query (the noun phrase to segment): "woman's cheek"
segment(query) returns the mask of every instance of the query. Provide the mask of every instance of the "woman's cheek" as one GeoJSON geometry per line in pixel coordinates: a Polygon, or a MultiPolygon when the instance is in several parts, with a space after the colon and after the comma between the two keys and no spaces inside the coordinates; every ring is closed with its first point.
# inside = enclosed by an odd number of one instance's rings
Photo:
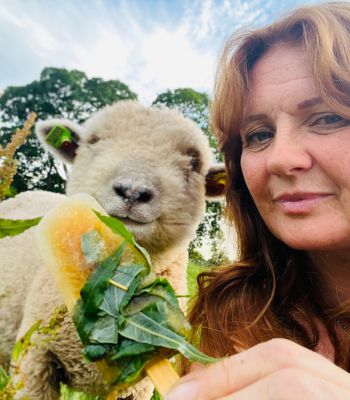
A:
{"type": "Polygon", "coordinates": [[[241,160],[241,168],[244,179],[245,182],[248,188],[248,189],[254,199],[255,195],[259,192],[259,183],[261,179],[259,171],[259,168],[257,168],[257,165],[251,157],[242,155],[241,160]]]}

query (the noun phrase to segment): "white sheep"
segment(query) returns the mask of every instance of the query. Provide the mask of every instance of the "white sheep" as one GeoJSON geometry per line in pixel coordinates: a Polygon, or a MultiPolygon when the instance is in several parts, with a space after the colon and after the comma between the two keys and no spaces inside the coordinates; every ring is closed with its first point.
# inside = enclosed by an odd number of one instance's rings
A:
{"type": "MultiPolygon", "coordinates": [[[[149,251],[155,273],[168,279],[178,294],[186,294],[187,249],[205,209],[205,196],[221,196],[222,188],[213,177],[223,170],[222,166],[211,166],[212,156],[206,137],[195,123],[183,117],[178,111],[145,107],[133,101],[121,101],[98,112],[82,125],[59,119],[37,123],[37,135],[46,147],[59,158],[72,166],[66,189],[68,195],[84,191],[95,197],[108,213],[121,219],[133,233],[137,241],[149,251]],[[57,149],[47,144],[46,136],[54,125],[63,125],[72,132],[73,144],[57,149]]],[[[35,248],[33,228],[18,236],[0,240],[0,307],[2,315],[0,319],[0,363],[8,363],[13,344],[39,319],[48,320],[52,312],[62,301],[53,281],[35,248]]],[[[66,315],[57,336],[30,349],[21,364],[19,373],[25,384],[25,388],[21,393],[32,399],[54,399],[58,397],[59,382],[62,381],[77,389],[91,393],[102,394],[107,390],[95,365],[82,362],[81,347],[70,318],[66,315]]],[[[21,194],[0,204],[0,218],[29,218],[43,214],[63,200],[64,195],[38,191],[21,194]]],[[[148,399],[153,388],[148,384],[141,385],[135,390],[124,395],[134,394],[135,399],[148,399]]]]}

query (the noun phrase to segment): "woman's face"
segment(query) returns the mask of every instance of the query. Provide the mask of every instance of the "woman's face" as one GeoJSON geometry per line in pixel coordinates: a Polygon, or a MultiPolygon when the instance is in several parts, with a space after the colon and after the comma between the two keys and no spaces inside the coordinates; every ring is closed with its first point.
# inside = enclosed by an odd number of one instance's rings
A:
{"type": "Polygon", "coordinates": [[[272,46],[255,65],[252,71],[252,88],[246,101],[241,133],[243,148],[241,159],[241,166],[246,184],[263,219],[274,235],[291,247],[306,250],[350,249],[350,121],[339,116],[322,101],[305,60],[305,53],[297,46],[283,44],[272,46]]]}

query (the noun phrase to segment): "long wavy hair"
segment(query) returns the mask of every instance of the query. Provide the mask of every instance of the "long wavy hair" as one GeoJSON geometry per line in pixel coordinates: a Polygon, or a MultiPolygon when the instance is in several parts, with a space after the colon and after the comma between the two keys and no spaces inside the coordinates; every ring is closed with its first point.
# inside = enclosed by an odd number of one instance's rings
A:
{"type": "Polygon", "coordinates": [[[218,68],[212,106],[212,127],[218,138],[220,148],[224,156],[227,170],[227,217],[237,230],[238,261],[231,265],[203,273],[198,277],[199,291],[191,306],[189,318],[200,338],[200,348],[208,354],[219,356],[233,354],[274,337],[285,337],[314,350],[319,342],[321,324],[335,349],[335,363],[350,372],[350,333],[340,333],[336,326],[338,319],[349,315],[349,304],[341,304],[335,309],[329,306],[319,291],[320,283],[305,252],[290,248],[273,236],[260,216],[245,183],[240,166],[242,147],[239,133],[246,96],[250,89],[252,68],[257,60],[275,43],[296,43],[305,50],[314,80],[325,103],[343,117],[350,119],[350,3],[333,2],[295,9],[271,25],[249,32],[236,34],[229,39],[224,49],[218,68]]]}

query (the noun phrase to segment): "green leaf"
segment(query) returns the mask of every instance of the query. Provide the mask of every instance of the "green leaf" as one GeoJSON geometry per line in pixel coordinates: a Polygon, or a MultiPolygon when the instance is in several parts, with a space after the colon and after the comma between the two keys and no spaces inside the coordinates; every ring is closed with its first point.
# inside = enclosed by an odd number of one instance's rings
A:
{"type": "Polygon", "coordinates": [[[152,283],[146,286],[141,288],[136,294],[141,295],[146,293],[157,296],[163,299],[175,307],[179,307],[179,306],[176,294],[174,290],[166,278],[156,278],[152,283]]]}
{"type": "Polygon", "coordinates": [[[124,224],[118,219],[113,217],[100,214],[98,211],[94,210],[95,214],[109,227],[110,227],[112,231],[122,236],[131,244],[138,249],[143,256],[147,264],[149,271],[151,264],[151,259],[149,253],[141,246],[136,242],[132,233],[128,231],[124,224]]]}
{"type": "Polygon", "coordinates": [[[152,396],[150,400],[162,400],[162,397],[156,389],[155,388],[152,396]]]}
{"type": "Polygon", "coordinates": [[[108,285],[108,281],[112,276],[119,263],[125,248],[125,241],[118,248],[113,255],[104,260],[91,275],[88,279],[81,291],[81,299],[79,299],[73,313],[73,320],[79,335],[84,345],[87,344],[88,338],[98,318],[97,314],[104,297],[104,294],[108,285]]]}
{"type": "Polygon", "coordinates": [[[177,305],[176,306],[164,300],[164,298],[148,294],[149,295],[135,296],[122,313],[127,316],[143,311],[142,312],[160,324],[178,333],[182,336],[187,337],[191,331],[191,327],[184,315],[177,305]]]}
{"type": "Polygon", "coordinates": [[[182,312],[178,307],[175,307],[168,303],[164,301],[157,301],[157,312],[160,318],[160,323],[164,326],[179,334],[184,337],[188,337],[191,331],[191,327],[189,323],[182,312]]]}
{"type": "Polygon", "coordinates": [[[97,342],[103,344],[118,344],[118,321],[114,318],[108,315],[98,318],[95,324],[89,338],[93,342],[97,342]]]}
{"type": "Polygon", "coordinates": [[[135,356],[146,353],[153,352],[156,350],[156,347],[148,344],[140,343],[126,339],[123,339],[119,347],[117,352],[111,356],[112,361],[113,360],[117,360],[121,359],[125,357],[135,356]]]}
{"type": "Polygon", "coordinates": [[[139,276],[141,272],[145,271],[145,266],[138,264],[134,264],[127,266],[119,266],[112,277],[111,280],[127,288],[126,291],[118,287],[111,285],[109,285],[105,292],[103,300],[99,308],[104,311],[108,314],[118,319],[120,308],[129,302],[135,291],[138,285],[140,280],[139,276]]]}
{"type": "Polygon", "coordinates": [[[163,347],[176,350],[183,354],[187,358],[192,361],[206,364],[207,363],[219,361],[218,359],[207,356],[188,343],[183,337],[166,328],[141,312],[125,318],[123,326],[119,330],[120,335],[137,342],[145,343],[160,347],[163,347]]]}
{"type": "Polygon", "coordinates": [[[139,357],[128,357],[119,362],[118,366],[122,369],[120,373],[114,382],[114,384],[125,383],[130,384],[134,383],[138,380],[143,377],[142,373],[144,369],[147,364],[155,355],[155,353],[147,353],[137,356],[139,357]]]}
{"type": "Polygon", "coordinates": [[[118,248],[114,254],[101,263],[88,279],[85,284],[81,291],[81,298],[84,303],[86,308],[86,312],[92,314],[96,312],[101,304],[103,300],[105,291],[108,286],[108,280],[111,279],[115,271],[118,266],[123,253],[125,248],[125,241],[118,248]]]}
{"type": "Polygon", "coordinates": [[[0,364],[0,390],[4,389],[7,385],[9,381],[9,376],[0,364]]]}
{"type": "Polygon", "coordinates": [[[97,361],[102,359],[108,352],[108,347],[104,345],[100,344],[91,344],[84,347],[83,352],[84,356],[90,361],[97,361]]]}
{"type": "Polygon", "coordinates": [[[91,315],[85,312],[85,304],[79,299],[75,305],[74,312],[72,318],[79,336],[83,344],[85,345],[89,344],[89,337],[91,333],[98,318],[98,315],[91,315]]]}
{"type": "Polygon", "coordinates": [[[5,199],[12,198],[10,197],[15,197],[16,193],[17,195],[17,191],[14,187],[10,186],[11,187],[6,188],[4,192],[5,199]]]}
{"type": "Polygon", "coordinates": [[[38,218],[30,219],[18,220],[4,219],[0,219],[0,239],[9,236],[15,236],[34,226],[38,224],[42,218],[43,217],[36,217],[38,218]]]}
{"type": "Polygon", "coordinates": [[[100,397],[86,394],[82,392],[75,391],[75,390],[70,388],[66,385],[61,383],[60,388],[60,400],[100,400],[100,397]]]}
{"type": "Polygon", "coordinates": [[[143,296],[135,296],[125,308],[122,313],[126,316],[129,316],[145,310],[145,309],[150,308],[155,305],[158,300],[160,299],[155,296],[147,295],[143,296]]]}
{"type": "Polygon", "coordinates": [[[30,345],[30,341],[33,334],[38,331],[41,325],[42,321],[43,320],[39,320],[31,326],[27,332],[17,341],[13,349],[12,354],[12,359],[16,362],[24,350],[30,345]]]}

